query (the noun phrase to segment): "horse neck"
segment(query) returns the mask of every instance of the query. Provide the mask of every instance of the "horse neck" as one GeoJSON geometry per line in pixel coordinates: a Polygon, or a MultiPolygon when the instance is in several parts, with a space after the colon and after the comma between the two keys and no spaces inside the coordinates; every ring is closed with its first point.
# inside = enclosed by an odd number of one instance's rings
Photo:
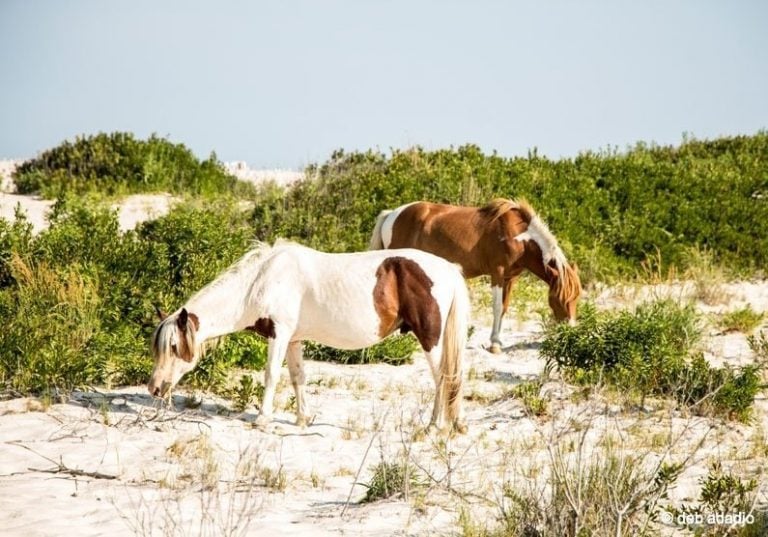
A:
{"type": "Polygon", "coordinates": [[[248,319],[250,290],[253,283],[253,276],[249,270],[243,273],[233,273],[225,274],[215,280],[195,294],[184,306],[188,311],[197,315],[200,323],[197,336],[200,343],[210,339],[215,338],[244,329],[252,319],[248,319]]]}
{"type": "Polygon", "coordinates": [[[535,247],[526,246],[524,254],[517,262],[520,265],[532,273],[541,280],[545,282],[551,288],[555,282],[548,274],[545,267],[541,252],[537,244],[535,247]]]}

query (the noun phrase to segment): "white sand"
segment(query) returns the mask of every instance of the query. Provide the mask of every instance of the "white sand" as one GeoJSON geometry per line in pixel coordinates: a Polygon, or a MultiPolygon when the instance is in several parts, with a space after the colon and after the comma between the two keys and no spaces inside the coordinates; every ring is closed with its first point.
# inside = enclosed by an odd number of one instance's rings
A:
{"type": "Polygon", "coordinates": [[[252,169],[244,161],[235,161],[224,163],[225,168],[233,175],[239,179],[256,184],[271,182],[281,186],[287,186],[305,178],[304,172],[298,172],[294,170],[284,169],[252,169]]]}

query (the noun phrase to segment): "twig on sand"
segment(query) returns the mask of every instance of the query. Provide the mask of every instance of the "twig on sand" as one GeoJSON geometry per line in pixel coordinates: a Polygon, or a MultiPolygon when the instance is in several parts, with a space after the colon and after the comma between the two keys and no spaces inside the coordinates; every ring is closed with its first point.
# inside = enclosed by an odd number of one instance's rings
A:
{"type": "Polygon", "coordinates": [[[6,443],[18,446],[29,451],[38,456],[50,462],[56,466],[54,468],[46,469],[39,469],[28,467],[28,471],[37,472],[59,474],[59,473],[66,474],[76,477],[89,477],[97,479],[103,479],[110,480],[117,479],[118,476],[94,471],[94,472],[77,469],[73,469],[66,466],[61,460],[58,462],[46,456],[41,454],[29,447],[17,441],[6,442],[6,443]]]}
{"type": "Polygon", "coordinates": [[[97,472],[93,472],[69,468],[62,464],[58,464],[57,467],[46,469],[40,469],[29,467],[28,470],[33,472],[37,472],[57,474],[67,474],[76,477],[89,477],[97,479],[114,480],[119,476],[97,472]]]}

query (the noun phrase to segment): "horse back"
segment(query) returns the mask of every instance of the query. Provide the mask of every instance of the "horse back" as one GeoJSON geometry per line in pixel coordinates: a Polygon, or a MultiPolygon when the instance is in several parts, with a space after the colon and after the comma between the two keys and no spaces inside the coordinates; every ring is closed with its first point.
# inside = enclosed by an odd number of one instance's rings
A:
{"type": "Polygon", "coordinates": [[[509,211],[499,216],[491,217],[480,208],[457,206],[424,202],[417,202],[403,209],[397,217],[392,226],[392,238],[389,248],[414,248],[429,252],[452,262],[460,264],[466,278],[470,278],[485,274],[492,274],[511,266],[523,253],[523,246],[513,238],[526,229],[527,225],[523,218],[515,211],[509,211]]]}

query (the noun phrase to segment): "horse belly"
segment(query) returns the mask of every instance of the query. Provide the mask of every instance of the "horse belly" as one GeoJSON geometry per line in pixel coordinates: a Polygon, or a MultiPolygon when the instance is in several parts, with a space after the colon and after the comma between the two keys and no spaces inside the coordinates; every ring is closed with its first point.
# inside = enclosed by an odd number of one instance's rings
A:
{"type": "Polygon", "coordinates": [[[301,318],[295,335],[296,339],[308,339],[331,347],[350,350],[368,347],[378,342],[381,338],[378,333],[380,320],[370,303],[361,308],[343,301],[328,305],[309,300],[303,304],[301,318]]]}

